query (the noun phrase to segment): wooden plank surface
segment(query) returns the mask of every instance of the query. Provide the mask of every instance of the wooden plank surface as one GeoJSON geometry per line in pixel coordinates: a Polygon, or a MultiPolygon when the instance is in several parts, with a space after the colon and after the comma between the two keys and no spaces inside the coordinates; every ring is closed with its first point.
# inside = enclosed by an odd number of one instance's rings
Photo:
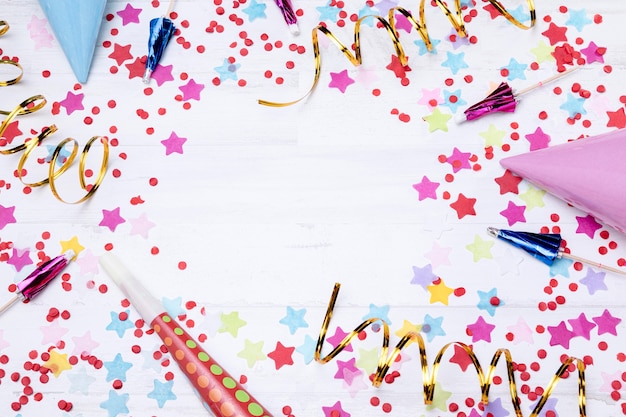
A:
{"type": "MultiPolygon", "coordinates": [[[[470,41],[451,42],[456,33],[437,6],[426,4],[426,19],[435,50],[425,54],[415,30],[399,19],[399,37],[409,59],[404,75],[394,62],[394,49],[387,32],[364,22],[360,31],[363,63],[356,67],[320,32],[321,70],[319,85],[309,97],[295,105],[277,109],[259,105],[257,100],[291,101],[306,94],[315,77],[311,32],[321,20],[348,46],[353,42],[354,17],[395,5],[417,13],[420,3],[295,0],[301,35],[290,35],[273,1],[177,0],[173,20],[179,29],[161,61],[160,74],[147,87],[136,74],[147,51],[148,21],[165,13],[167,2],[108,0],[87,83],[78,84],[37,0],[3,1],[0,12],[11,28],[0,40],[1,56],[19,60],[25,75],[19,84],[0,88],[0,109],[9,110],[31,95],[43,94],[49,102],[42,111],[19,117],[6,134],[16,145],[54,123],[58,128],[27,161],[28,181],[45,177],[48,164],[41,162],[64,137],[76,138],[81,149],[91,136],[104,135],[111,141],[109,168],[99,191],[85,204],[69,205],[56,201],[48,186],[26,189],[14,175],[21,155],[0,155],[0,292],[5,298],[40,260],[71,248],[80,252],[65,274],[29,304],[17,305],[0,317],[0,417],[203,416],[208,414],[166,350],[96,261],[107,250],[117,255],[199,342],[276,416],[444,416],[513,415],[504,363],[496,369],[501,382],[491,388],[489,404],[483,413],[476,373],[461,350],[446,352],[439,373],[435,406],[424,405],[418,349],[411,345],[393,368],[401,375],[377,388],[369,384],[383,332],[370,328],[334,361],[321,365],[311,358],[334,282],[343,284],[328,336],[332,342],[370,316],[388,320],[394,345],[408,328],[421,329],[430,363],[445,343],[462,342],[472,346],[485,371],[496,349],[508,347],[518,367],[515,372],[523,414],[527,415],[566,355],[586,361],[587,415],[623,415],[625,279],[579,264],[549,267],[486,233],[488,226],[535,232],[561,233],[572,253],[615,267],[623,266],[626,237],[613,228],[592,220],[586,213],[523,181],[502,186],[496,181],[505,175],[500,159],[625,127],[623,80],[626,58],[620,32],[626,12],[622,2],[538,1],[536,26],[525,31],[494,15],[485,1],[462,1],[470,41]],[[523,97],[515,111],[460,124],[452,120],[503,80],[518,90],[557,73],[554,49],[580,54],[582,68],[523,97]],[[418,187],[424,182],[438,183],[430,195],[418,187]]],[[[575,371],[553,391],[541,415],[577,415],[577,373],[575,371]]],[[[76,164],[58,180],[59,193],[69,201],[80,198],[76,164]]],[[[579,168],[610,179],[612,171],[598,160],[579,168]]],[[[504,5],[528,25],[527,2],[517,1],[504,5]]],[[[96,175],[103,148],[98,144],[89,152],[88,165],[96,175]]],[[[13,68],[0,64],[0,78],[11,77],[13,68]]]]}

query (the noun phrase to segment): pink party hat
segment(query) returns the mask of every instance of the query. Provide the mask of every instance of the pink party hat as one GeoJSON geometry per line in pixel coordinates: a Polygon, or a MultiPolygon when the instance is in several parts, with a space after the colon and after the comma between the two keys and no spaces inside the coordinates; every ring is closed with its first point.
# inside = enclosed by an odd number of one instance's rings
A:
{"type": "Polygon", "coordinates": [[[530,182],[623,233],[626,233],[626,195],[623,191],[626,181],[626,128],[598,135],[503,159],[499,162],[505,168],[521,176],[530,182]]]}
{"type": "Polygon", "coordinates": [[[106,0],[38,0],[69,63],[79,83],[85,83],[88,77],[100,28],[104,15],[106,0]]]}

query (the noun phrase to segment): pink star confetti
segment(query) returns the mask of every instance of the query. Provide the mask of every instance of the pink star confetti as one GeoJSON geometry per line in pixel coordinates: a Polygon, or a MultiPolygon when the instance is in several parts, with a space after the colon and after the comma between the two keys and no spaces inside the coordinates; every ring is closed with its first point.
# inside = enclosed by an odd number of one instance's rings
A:
{"type": "Polygon", "coordinates": [[[117,227],[126,221],[120,215],[120,206],[112,210],[108,210],[104,209],[102,210],[103,218],[98,225],[109,228],[113,233],[117,227]]]}
{"type": "Polygon", "coordinates": [[[153,228],[156,225],[148,219],[146,213],[143,213],[141,216],[135,219],[128,219],[131,224],[131,228],[130,235],[139,235],[146,239],[148,238],[149,230],[153,228]]]}
{"type": "Polygon", "coordinates": [[[593,239],[596,231],[602,228],[602,225],[597,222],[593,216],[589,215],[585,216],[575,216],[578,223],[578,226],[575,233],[587,234],[586,235],[593,239]]]}
{"type": "Polygon", "coordinates": [[[85,110],[82,102],[84,98],[84,93],[75,94],[70,91],[68,91],[65,99],[59,102],[60,105],[66,109],[67,115],[71,115],[74,111],[85,110]]]}
{"type": "Polygon", "coordinates": [[[168,139],[162,140],[161,143],[165,146],[166,150],[166,155],[171,155],[169,154],[176,153],[183,154],[183,146],[187,139],[188,138],[179,137],[173,130],[168,139]]]}
{"type": "Polygon", "coordinates": [[[621,318],[613,316],[606,308],[601,315],[593,318],[592,319],[598,327],[598,335],[601,335],[607,333],[617,336],[617,326],[622,320],[621,318]]]}
{"type": "Polygon", "coordinates": [[[183,94],[182,99],[183,101],[187,101],[192,99],[196,100],[200,100],[200,94],[204,88],[204,84],[200,84],[196,83],[193,79],[189,79],[189,81],[184,85],[179,87],[179,88],[183,94]]]}
{"type": "Polygon", "coordinates": [[[472,338],[472,343],[475,343],[479,341],[483,340],[487,342],[491,342],[491,333],[495,328],[496,326],[485,321],[480,315],[474,323],[467,326],[468,331],[472,338]]]}
{"type": "Polygon", "coordinates": [[[8,207],[2,206],[0,203],[0,230],[5,229],[3,228],[9,224],[16,223],[16,220],[14,216],[15,206],[8,207]]]}
{"type": "Polygon", "coordinates": [[[16,248],[12,248],[12,255],[7,262],[9,264],[15,266],[16,271],[20,272],[25,266],[33,264],[33,262],[30,258],[30,252],[28,249],[20,250],[16,248]]]}
{"type": "Polygon", "coordinates": [[[122,10],[115,13],[122,18],[122,25],[125,26],[131,23],[140,23],[139,16],[143,9],[137,8],[133,8],[131,4],[127,3],[126,7],[122,10]]]}
{"type": "MultiPolygon", "coordinates": [[[[173,65],[162,66],[161,64],[157,64],[156,68],[152,74],[152,79],[154,79],[158,86],[162,86],[166,82],[175,80],[172,74],[173,65]]],[[[145,71],[145,64],[144,69],[145,71]]],[[[143,76],[143,70],[142,73],[143,76]]]]}
{"type": "Polygon", "coordinates": [[[344,70],[338,73],[330,72],[331,81],[328,86],[332,88],[336,88],[345,94],[347,87],[355,82],[353,79],[348,76],[348,70],[344,70]]]}
{"type": "Polygon", "coordinates": [[[427,198],[437,199],[436,191],[440,184],[440,183],[430,181],[427,176],[423,176],[423,177],[420,183],[413,184],[413,188],[418,192],[418,196],[419,202],[427,198]]]}
{"type": "Polygon", "coordinates": [[[543,132],[541,127],[537,127],[533,133],[525,135],[525,137],[530,143],[530,152],[538,149],[542,149],[548,147],[550,140],[550,136],[543,132]]]}
{"type": "Polygon", "coordinates": [[[526,206],[519,206],[515,204],[510,200],[506,209],[500,212],[501,215],[506,218],[509,226],[511,226],[519,222],[526,222],[524,214],[526,206]]]}
{"type": "Polygon", "coordinates": [[[547,329],[551,336],[550,342],[550,346],[554,346],[558,345],[562,346],[566,349],[569,349],[570,340],[576,335],[568,329],[566,324],[563,320],[556,326],[547,326],[547,329]]]}

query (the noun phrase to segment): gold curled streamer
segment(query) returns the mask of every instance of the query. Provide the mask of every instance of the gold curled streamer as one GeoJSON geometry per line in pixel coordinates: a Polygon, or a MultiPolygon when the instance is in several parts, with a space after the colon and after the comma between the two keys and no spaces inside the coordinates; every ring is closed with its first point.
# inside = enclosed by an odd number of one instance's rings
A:
{"type": "MultiPolygon", "coordinates": [[[[30,155],[42,142],[46,138],[58,130],[55,125],[51,125],[34,138],[28,140],[24,143],[8,149],[0,149],[0,154],[6,155],[13,154],[23,151],[17,166],[17,177],[27,187],[33,188],[49,184],[52,193],[59,201],[69,204],[76,204],[81,203],[92,197],[103,181],[108,167],[109,151],[109,143],[105,137],[97,136],[92,137],[84,147],[79,160],[79,181],[81,189],[87,192],[84,196],[73,202],[69,202],[63,199],[58,192],[55,180],[69,169],[78,154],[78,143],[75,139],[67,138],[60,142],[55,148],[50,159],[48,170],[48,177],[36,182],[26,182],[24,178],[24,167],[30,155]],[[94,183],[89,186],[86,182],[86,163],[89,152],[92,146],[98,139],[103,146],[102,162],[94,183]],[[61,153],[70,142],[73,146],[70,155],[61,160],[61,153]]],[[[11,111],[0,110],[0,114],[7,115],[0,125],[0,138],[2,138],[5,131],[17,116],[29,114],[42,109],[46,105],[47,101],[43,95],[35,95],[25,100],[19,104],[11,111]]],[[[23,69],[19,63],[13,60],[1,59],[0,64],[16,66],[20,71],[19,75],[14,79],[6,81],[0,81],[0,87],[12,85],[20,81],[23,75],[23,69]]],[[[9,29],[8,23],[0,19],[0,36],[4,35],[9,29]]]]}
{"type": "MultiPolygon", "coordinates": [[[[0,149],[0,154],[8,155],[23,151],[17,166],[17,175],[19,179],[25,186],[33,188],[49,184],[53,194],[59,201],[69,204],[77,204],[85,201],[93,195],[104,179],[108,167],[109,145],[106,138],[98,136],[91,137],[83,149],[79,162],[79,180],[81,188],[87,192],[83,197],[73,202],[68,202],[61,197],[57,190],[55,180],[71,166],[78,153],[78,142],[71,138],[66,138],[55,147],[49,163],[48,177],[42,180],[34,182],[26,182],[24,178],[24,167],[31,153],[49,136],[58,130],[55,125],[51,125],[35,137],[21,144],[8,149],[0,149]],[[93,185],[86,185],[86,160],[92,144],[99,139],[103,146],[103,154],[102,163],[93,185]],[[68,143],[72,143],[73,147],[70,155],[63,160],[59,159],[62,151],[68,143]],[[58,170],[56,167],[59,160],[61,162],[58,170]]],[[[37,95],[24,100],[11,111],[0,125],[0,137],[2,137],[7,128],[17,116],[34,112],[44,107],[46,103],[45,96],[37,95]]]]}
{"type": "Polygon", "coordinates": [[[0,36],[4,35],[9,29],[10,27],[8,23],[9,22],[3,21],[5,20],[0,20],[0,36]]]}
{"type": "MultiPolygon", "coordinates": [[[[362,65],[360,38],[360,30],[362,22],[369,17],[378,20],[387,31],[396,52],[399,61],[404,67],[409,63],[401,43],[396,27],[395,16],[396,12],[403,14],[420,35],[428,50],[432,50],[432,46],[427,29],[425,15],[425,8],[426,0],[420,0],[419,11],[419,21],[407,10],[401,7],[389,8],[387,19],[377,15],[364,15],[355,22],[354,31],[354,53],[343,43],[324,25],[321,24],[312,29],[312,42],[315,65],[314,79],[312,85],[306,93],[299,99],[287,102],[276,102],[259,99],[259,104],[271,107],[287,107],[302,101],[312,93],[318,84],[321,73],[321,57],[319,46],[318,32],[322,33],[331,40],[354,66],[362,65]]],[[[434,0],[445,15],[459,36],[463,38],[467,36],[463,18],[461,0],[454,0],[454,8],[452,12],[443,0],[434,0]]],[[[527,0],[530,18],[530,25],[525,25],[512,16],[504,6],[498,0],[488,0],[502,16],[519,28],[528,29],[534,26],[536,21],[536,14],[534,6],[534,0],[527,0]]]]}
{"type": "MultiPolygon", "coordinates": [[[[489,400],[488,396],[493,380],[498,361],[503,355],[506,363],[510,394],[516,417],[523,417],[520,405],[520,401],[515,381],[514,364],[510,351],[503,348],[497,349],[491,360],[486,376],[479,361],[471,347],[461,342],[449,342],[441,348],[433,361],[432,370],[430,370],[424,341],[420,334],[415,332],[409,332],[402,337],[389,356],[389,326],[385,321],[379,318],[371,318],[364,321],[360,324],[349,334],[327,355],[322,357],[321,353],[341,285],[336,282],[328,305],[318,339],[314,355],[315,361],[324,364],[329,362],[351,343],[358,334],[372,324],[377,323],[382,323],[383,337],[382,346],[376,371],[372,382],[375,387],[379,387],[391,366],[403,349],[413,343],[417,343],[419,349],[423,383],[423,395],[425,404],[432,404],[435,392],[438,371],[444,354],[450,346],[459,346],[465,351],[471,360],[477,373],[480,386],[482,403],[486,405],[489,400]]],[[[543,408],[559,380],[563,378],[569,371],[569,367],[575,362],[578,373],[578,405],[580,417],[586,417],[585,372],[585,366],[583,361],[574,357],[568,357],[554,374],[543,394],[531,412],[530,417],[537,417],[543,408]]]]}
{"type": "MultiPolygon", "coordinates": [[[[5,65],[12,65],[18,68],[20,72],[19,72],[18,76],[12,79],[4,81],[0,81],[0,87],[8,86],[11,85],[15,84],[20,81],[23,75],[23,69],[19,63],[15,61],[6,59],[0,59],[0,64],[5,65]]],[[[5,114],[7,113],[2,113],[5,114]]]]}

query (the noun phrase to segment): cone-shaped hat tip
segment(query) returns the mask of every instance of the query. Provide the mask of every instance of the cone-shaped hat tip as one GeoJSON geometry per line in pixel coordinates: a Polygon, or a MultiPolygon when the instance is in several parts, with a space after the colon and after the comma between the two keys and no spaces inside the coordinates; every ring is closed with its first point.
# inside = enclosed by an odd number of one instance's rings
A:
{"type": "Polygon", "coordinates": [[[38,0],[57,39],[77,79],[81,84],[87,81],[107,1],[103,0],[38,0]]]}

